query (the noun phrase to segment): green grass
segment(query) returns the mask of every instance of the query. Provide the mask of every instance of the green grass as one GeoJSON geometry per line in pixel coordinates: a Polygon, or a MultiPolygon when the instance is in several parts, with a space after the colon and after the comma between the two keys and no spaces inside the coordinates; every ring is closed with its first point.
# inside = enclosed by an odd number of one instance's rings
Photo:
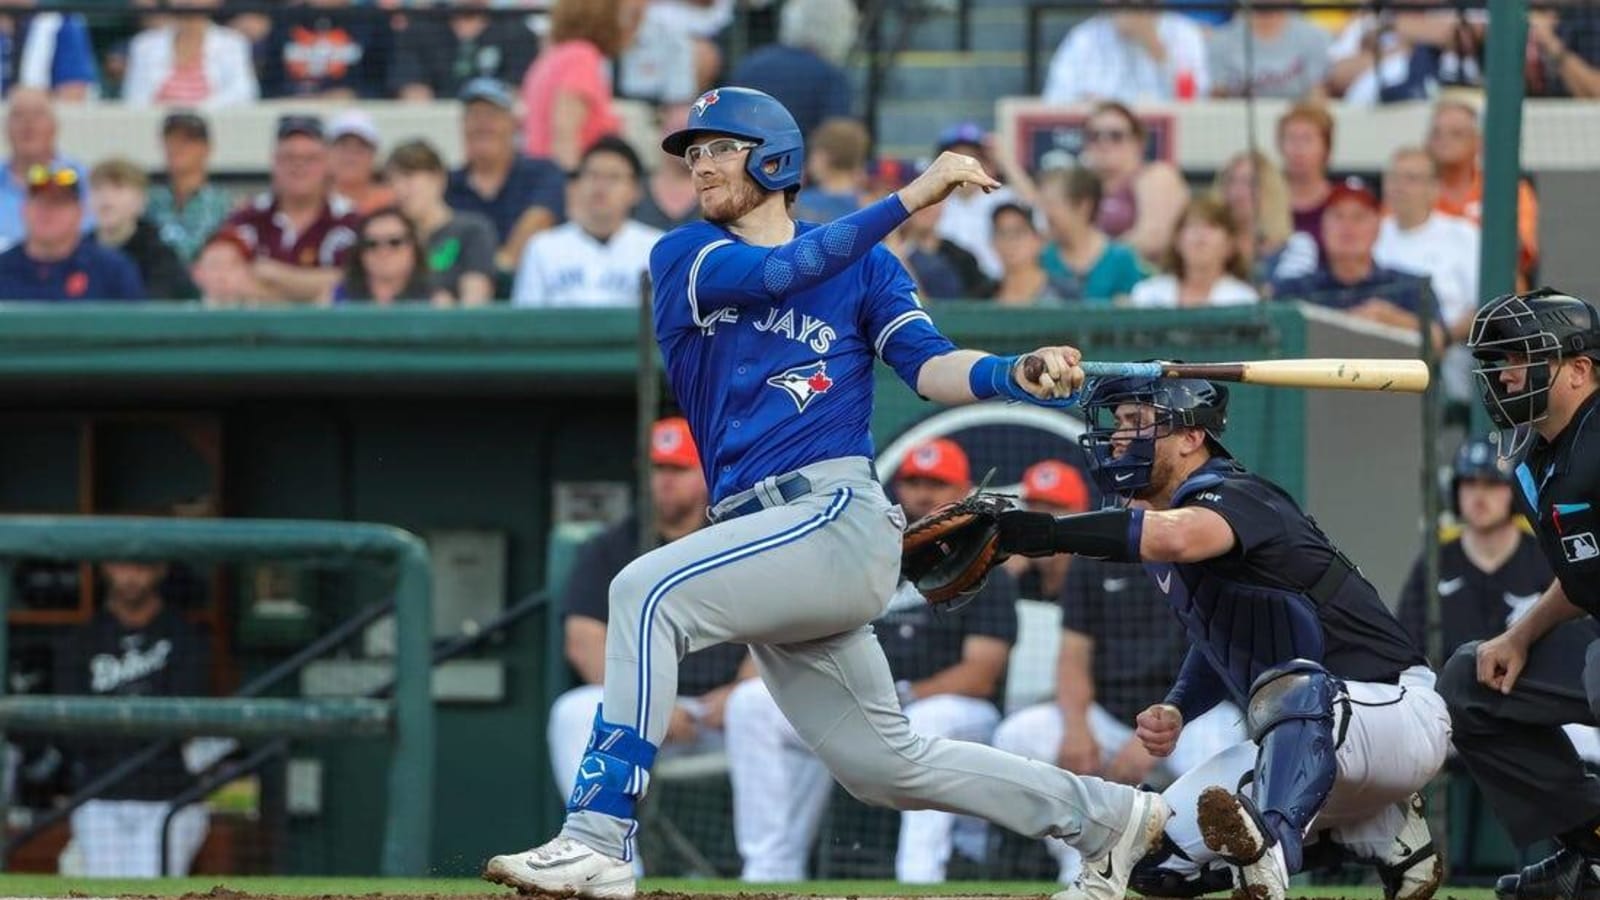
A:
{"type": "MultiPolygon", "coordinates": [[[[246,893],[312,896],[334,895],[499,894],[514,898],[510,892],[474,879],[399,879],[319,877],[224,877],[214,876],[156,880],[68,878],[44,875],[0,875],[0,897],[65,897],[72,893],[93,897],[128,895],[178,896],[187,893],[205,893],[217,886],[246,893]]],[[[643,891],[665,891],[696,894],[734,894],[750,892],[838,897],[977,895],[1044,896],[1056,888],[1051,884],[1036,882],[954,882],[942,885],[917,887],[882,881],[819,881],[800,884],[752,886],[729,880],[646,879],[643,891]]],[[[1351,887],[1319,886],[1292,890],[1291,896],[1303,898],[1343,898],[1347,900],[1378,900],[1382,893],[1373,886],[1351,887]]],[[[1446,900],[1493,900],[1492,891],[1479,888],[1446,888],[1439,895],[1446,900]]]]}

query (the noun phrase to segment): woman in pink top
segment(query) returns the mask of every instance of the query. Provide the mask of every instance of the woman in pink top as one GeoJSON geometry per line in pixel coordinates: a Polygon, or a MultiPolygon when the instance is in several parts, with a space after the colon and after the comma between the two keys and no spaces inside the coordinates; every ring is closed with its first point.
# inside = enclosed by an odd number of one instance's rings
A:
{"type": "Polygon", "coordinates": [[[632,43],[641,19],[645,0],[558,0],[551,13],[549,44],[526,73],[522,86],[525,150],[529,156],[549,158],[568,171],[575,169],[583,151],[602,136],[620,133],[622,123],[612,107],[611,60],[632,43]]]}

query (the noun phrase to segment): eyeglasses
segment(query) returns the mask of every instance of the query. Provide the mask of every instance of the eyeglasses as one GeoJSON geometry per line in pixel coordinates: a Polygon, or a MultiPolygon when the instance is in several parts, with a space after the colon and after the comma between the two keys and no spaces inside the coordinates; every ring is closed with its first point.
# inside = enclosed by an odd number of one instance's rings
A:
{"type": "Polygon", "coordinates": [[[738,152],[758,147],[759,143],[729,138],[720,138],[701,144],[688,146],[684,153],[684,160],[692,167],[701,157],[707,157],[714,162],[719,162],[738,152]]]}
{"type": "Polygon", "coordinates": [[[362,250],[371,250],[379,248],[398,249],[408,245],[408,239],[402,236],[383,238],[362,238],[361,243],[362,250]]]}
{"type": "Polygon", "coordinates": [[[57,168],[37,164],[30,167],[27,172],[27,184],[30,189],[40,189],[52,186],[64,188],[73,188],[79,184],[79,176],[77,171],[69,167],[57,168]]]}
{"type": "Polygon", "coordinates": [[[1131,131],[1121,130],[1086,130],[1084,134],[1086,143],[1096,143],[1100,142],[1119,143],[1130,139],[1132,135],[1131,131]]]}

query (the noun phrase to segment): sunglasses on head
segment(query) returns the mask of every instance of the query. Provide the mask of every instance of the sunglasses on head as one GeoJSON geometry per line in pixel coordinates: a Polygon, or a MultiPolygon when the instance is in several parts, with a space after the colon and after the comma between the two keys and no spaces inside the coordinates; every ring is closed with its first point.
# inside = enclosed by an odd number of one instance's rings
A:
{"type": "Polygon", "coordinates": [[[363,238],[360,243],[363,250],[371,250],[381,247],[391,249],[398,249],[407,246],[409,242],[404,236],[382,238],[363,238]]]}
{"type": "Polygon", "coordinates": [[[79,183],[79,176],[76,170],[69,168],[54,168],[43,165],[32,165],[27,172],[27,183],[30,188],[36,189],[51,186],[66,188],[76,187],[79,183]]]}

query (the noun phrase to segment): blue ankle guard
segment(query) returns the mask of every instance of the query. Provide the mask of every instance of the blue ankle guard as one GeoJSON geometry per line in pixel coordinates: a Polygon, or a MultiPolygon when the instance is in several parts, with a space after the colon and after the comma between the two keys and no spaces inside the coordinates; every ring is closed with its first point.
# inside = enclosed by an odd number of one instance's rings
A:
{"type": "Polygon", "coordinates": [[[634,728],[604,722],[603,707],[597,711],[586,753],[580,763],[575,784],[566,805],[567,812],[587,810],[623,819],[634,819],[637,800],[644,794],[658,748],[641,737],[634,728]]]}

